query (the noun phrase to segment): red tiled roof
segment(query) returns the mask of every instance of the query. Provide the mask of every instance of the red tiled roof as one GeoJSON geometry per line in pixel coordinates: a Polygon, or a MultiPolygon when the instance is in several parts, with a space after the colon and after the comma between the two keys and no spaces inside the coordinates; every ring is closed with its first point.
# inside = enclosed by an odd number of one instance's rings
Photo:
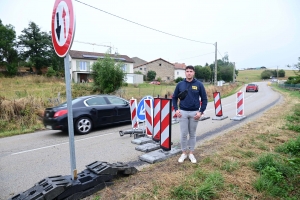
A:
{"type": "Polygon", "coordinates": [[[175,69],[185,69],[186,67],[185,63],[176,63],[178,62],[174,63],[175,69]]]}

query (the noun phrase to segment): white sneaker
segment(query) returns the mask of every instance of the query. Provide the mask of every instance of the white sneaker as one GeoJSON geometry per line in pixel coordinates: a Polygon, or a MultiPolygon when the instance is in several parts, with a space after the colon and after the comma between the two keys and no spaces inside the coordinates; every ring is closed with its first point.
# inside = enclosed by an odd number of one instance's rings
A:
{"type": "Polygon", "coordinates": [[[197,163],[197,161],[194,156],[193,154],[189,154],[189,158],[192,163],[197,163]]]}
{"type": "Polygon", "coordinates": [[[187,154],[181,154],[180,158],[178,160],[179,163],[185,162],[183,161],[187,158],[187,154]]]}

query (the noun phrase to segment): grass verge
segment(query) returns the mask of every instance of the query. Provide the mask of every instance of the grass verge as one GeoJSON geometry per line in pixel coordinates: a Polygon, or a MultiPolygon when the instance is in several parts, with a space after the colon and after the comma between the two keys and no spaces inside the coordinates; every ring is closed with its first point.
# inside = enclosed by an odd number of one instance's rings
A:
{"type": "Polygon", "coordinates": [[[298,129],[300,126],[299,120],[300,96],[299,92],[293,92],[275,88],[285,96],[284,103],[275,106],[262,114],[259,118],[225,134],[206,142],[197,148],[195,152],[195,156],[198,160],[198,164],[191,164],[190,162],[178,163],[177,157],[173,157],[163,162],[154,164],[144,168],[135,175],[125,177],[115,181],[115,184],[85,199],[104,199],[108,200],[115,199],[224,199],[300,199],[300,192],[299,133],[298,129]]]}

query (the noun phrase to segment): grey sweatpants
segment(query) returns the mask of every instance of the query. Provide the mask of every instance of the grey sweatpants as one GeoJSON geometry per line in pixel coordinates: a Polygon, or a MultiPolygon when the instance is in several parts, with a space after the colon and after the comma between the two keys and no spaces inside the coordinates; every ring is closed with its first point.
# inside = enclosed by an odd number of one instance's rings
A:
{"type": "Polygon", "coordinates": [[[194,151],[195,146],[196,142],[196,131],[198,123],[198,120],[195,120],[194,117],[196,115],[197,111],[188,111],[180,110],[181,115],[182,115],[179,119],[180,128],[181,132],[181,150],[184,151],[188,151],[186,150],[193,151],[194,151]],[[189,134],[189,139],[188,137],[189,134]]]}

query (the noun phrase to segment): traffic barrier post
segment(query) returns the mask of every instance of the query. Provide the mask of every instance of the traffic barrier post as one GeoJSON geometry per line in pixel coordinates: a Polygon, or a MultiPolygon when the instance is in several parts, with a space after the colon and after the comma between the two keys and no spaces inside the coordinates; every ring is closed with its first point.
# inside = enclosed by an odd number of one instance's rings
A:
{"type": "Polygon", "coordinates": [[[123,131],[119,131],[119,135],[122,136],[129,134],[131,138],[132,134],[135,136],[134,137],[134,138],[141,137],[145,135],[145,130],[141,128],[139,128],[139,121],[137,115],[137,100],[133,98],[131,99],[130,100],[130,109],[131,115],[132,129],[130,130],[123,131]]]}
{"type": "Polygon", "coordinates": [[[231,120],[238,121],[242,120],[243,119],[247,117],[244,114],[244,92],[240,91],[236,93],[236,116],[232,118],[231,119],[231,120]]]}
{"type": "Polygon", "coordinates": [[[160,115],[161,109],[161,103],[160,98],[154,98],[154,107],[153,111],[154,115],[153,113],[154,118],[153,123],[153,135],[152,139],[157,142],[159,142],[161,137],[161,131],[160,127],[161,113],[160,115]]]}
{"type": "Polygon", "coordinates": [[[170,151],[171,149],[171,106],[172,102],[171,99],[161,99],[161,132],[160,147],[165,151],[170,151]]]}
{"type": "Polygon", "coordinates": [[[214,120],[222,120],[226,118],[228,118],[228,116],[224,116],[223,114],[221,101],[221,97],[220,92],[214,92],[213,95],[214,99],[215,113],[216,116],[211,119],[214,120]]]}
{"type": "Polygon", "coordinates": [[[133,129],[138,128],[139,128],[139,125],[137,117],[137,100],[132,98],[131,100],[130,98],[130,107],[131,115],[132,127],[133,129]]]}
{"type": "Polygon", "coordinates": [[[146,127],[146,135],[150,137],[152,137],[153,133],[153,104],[151,99],[145,99],[144,101],[145,107],[145,111],[146,127]]]}

